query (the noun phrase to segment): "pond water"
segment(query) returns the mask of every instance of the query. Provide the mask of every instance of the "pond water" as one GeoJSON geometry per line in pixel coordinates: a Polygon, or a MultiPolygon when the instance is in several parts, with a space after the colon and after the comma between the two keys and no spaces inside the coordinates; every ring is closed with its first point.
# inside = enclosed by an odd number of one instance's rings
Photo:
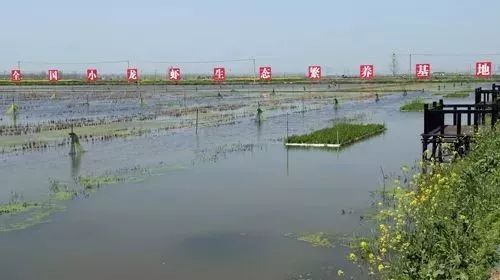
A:
{"type": "Polygon", "coordinates": [[[356,116],[364,121],[386,123],[387,131],[383,134],[340,150],[285,149],[282,140],[286,133],[286,116],[284,112],[270,114],[260,125],[253,119],[242,119],[235,123],[221,126],[200,128],[197,136],[193,128],[182,129],[162,135],[153,135],[84,146],[87,152],[77,159],[71,159],[64,149],[14,156],[5,155],[0,162],[1,189],[0,196],[4,202],[12,190],[27,198],[35,200],[47,194],[49,178],[67,181],[76,175],[88,175],[138,166],[171,166],[162,172],[139,182],[123,183],[102,188],[87,198],[80,197],[67,203],[67,210],[52,216],[50,222],[37,225],[21,231],[0,233],[0,279],[279,279],[330,279],[341,268],[349,275],[357,275],[358,270],[346,261],[347,250],[340,246],[333,248],[315,248],[290,236],[321,231],[340,235],[366,231],[366,223],[359,218],[371,210],[373,199],[369,193],[380,188],[382,168],[386,174],[397,174],[403,164],[413,165],[420,157],[420,134],[422,127],[422,115],[417,113],[399,113],[399,105],[416,94],[407,97],[397,94],[384,97],[377,104],[372,100],[346,102],[336,111],[329,104],[317,110],[288,114],[289,134],[302,133],[328,125],[332,119],[356,116]]]}

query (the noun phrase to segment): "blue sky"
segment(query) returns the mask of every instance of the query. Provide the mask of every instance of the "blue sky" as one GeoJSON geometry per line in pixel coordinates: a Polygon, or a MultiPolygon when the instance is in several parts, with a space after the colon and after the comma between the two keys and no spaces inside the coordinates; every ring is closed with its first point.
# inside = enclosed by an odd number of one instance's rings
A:
{"type": "MultiPolygon", "coordinates": [[[[6,71],[16,66],[19,60],[24,71],[44,71],[49,68],[58,68],[64,71],[81,71],[90,66],[95,66],[102,72],[124,72],[125,63],[76,65],[55,63],[62,62],[87,62],[127,60],[145,72],[164,73],[171,63],[154,64],[149,61],[167,61],[172,62],[226,60],[256,57],[258,65],[271,65],[274,73],[304,72],[307,66],[313,64],[322,65],[329,74],[355,74],[360,64],[374,64],[377,72],[388,72],[392,53],[397,51],[401,72],[408,72],[408,53],[462,53],[472,54],[461,56],[413,57],[413,62],[431,62],[435,71],[467,71],[475,60],[492,60],[496,66],[500,56],[474,55],[500,52],[500,18],[497,13],[500,9],[500,1],[427,0],[417,1],[335,1],[331,0],[301,1],[281,1],[261,0],[245,1],[213,0],[209,1],[179,0],[149,0],[133,1],[129,0],[45,1],[26,0],[2,3],[0,70],[6,71]],[[49,62],[48,65],[28,62],[49,62]]],[[[252,73],[251,61],[239,62],[196,64],[178,63],[184,72],[209,73],[214,66],[225,66],[233,73],[252,73]]]]}

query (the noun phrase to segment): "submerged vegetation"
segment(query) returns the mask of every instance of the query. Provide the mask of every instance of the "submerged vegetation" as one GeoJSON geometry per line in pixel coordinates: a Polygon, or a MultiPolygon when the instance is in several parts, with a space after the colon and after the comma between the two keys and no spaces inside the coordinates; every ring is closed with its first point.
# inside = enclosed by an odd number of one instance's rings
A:
{"type": "Polygon", "coordinates": [[[312,233],[297,237],[297,240],[306,242],[313,246],[314,247],[319,247],[328,248],[333,247],[332,243],[329,239],[327,234],[323,232],[320,232],[316,233],[312,233]]]}
{"type": "Polygon", "coordinates": [[[423,112],[424,110],[424,104],[425,104],[422,98],[417,98],[404,104],[400,107],[400,111],[405,112],[423,112]]]}
{"type": "Polygon", "coordinates": [[[125,181],[125,178],[124,178],[117,176],[111,175],[109,176],[94,176],[80,177],[79,176],[78,181],[81,186],[86,189],[95,189],[105,185],[110,185],[125,181]]]}
{"type": "Polygon", "coordinates": [[[0,217],[1,215],[10,214],[17,214],[29,211],[38,206],[36,203],[21,202],[17,202],[15,203],[9,202],[9,203],[2,205],[0,205],[0,217]]]}
{"type": "Polygon", "coordinates": [[[393,190],[386,193],[391,199],[380,202],[377,216],[376,237],[362,240],[353,246],[353,251],[348,257],[354,262],[367,265],[371,274],[376,274],[378,279],[488,279],[491,270],[499,262],[500,227],[500,132],[483,132],[477,136],[475,148],[467,157],[451,163],[442,164],[434,163],[427,167],[427,173],[417,174],[407,182],[396,181],[393,190]]]}
{"type": "Polygon", "coordinates": [[[60,183],[59,181],[51,180],[49,189],[51,193],[50,198],[57,201],[63,201],[70,200],[76,197],[78,193],[76,190],[74,190],[70,189],[68,185],[60,183]]]}
{"type": "Polygon", "coordinates": [[[384,132],[386,128],[384,124],[359,124],[347,123],[337,123],[332,127],[321,129],[305,135],[294,135],[287,138],[285,142],[290,143],[322,144],[338,144],[345,145],[350,144],[368,137],[376,135],[384,132]]]}
{"type": "Polygon", "coordinates": [[[9,202],[4,204],[0,204],[0,232],[4,232],[24,229],[42,223],[48,222],[52,215],[65,209],[65,202],[80,197],[87,197],[101,187],[127,182],[140,182],[148,176],[160,175],[170,171],[175,171],[184,169],[186,167],[179,165],[170,165],[161,163],[148,168],[135,167],[128,169],[121,169],[114,172],[108,172],[102,175],[90,176],[81,176],[77,177],[71,182],[63,182],[52,179],[49,180],[49,193],[46,198],[36,202],[29,202],[24,200],[20,195],[13,193],[9,202]]]}

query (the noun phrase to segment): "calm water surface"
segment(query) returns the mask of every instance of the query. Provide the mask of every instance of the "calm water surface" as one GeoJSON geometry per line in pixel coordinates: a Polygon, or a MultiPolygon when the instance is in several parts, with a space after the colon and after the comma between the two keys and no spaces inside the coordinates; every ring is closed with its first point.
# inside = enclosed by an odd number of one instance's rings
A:
{"type": "Polygon", "coordinates": [[[286,132],[286,116],[282,114],[271,115],[260,125],[249,119],[229,125],[201,129],[197,137],[191,128],[168,134],[87,146],[88,152],[75,162],[68,157],[66,149],[18,156],[6,156],[0,162],[2,181],[0,196],[3,201],[13,189],[31,200],[47,194],[48,178],[68,180],[76,174],[86,175],[135,166],[153,166],[159,163],[182,167],[137,183],[127,183],[105,187],[87,198],[79,198],[68,203],[68,209],[53,216],[50,222],[19,231],[0,234],[0,279],[234,279],[296,279],[308,273],[312,279],[330,279],[340,267],[354,276],[358,271],[345,261],[347,251],[340,246],[332,249],[316,248],[288,237],[289,233],[298,234],[322,231],[337,234],[348,234],[364,230],[359,217],[371,209],[370,191],[380,188],[381,168],[387,173],[398,173],[401,165],[414,163],[419,157],[422,114],[399,113],[399,106],[406,98],[398,96],[389,96],[376,103],[372,100],[346,103],[336,112],[330,105],[318,110],[289,115],[289,134],[300,133],[327,126],[331,119],[362,113],[365,121],[384,122],[388,128],[386,133],[341,150],[285,149],[280,139],[286,132]],[[245,144],[253,144],[250,149],[237,149],[245,144]],[[352,214],[342,215],[343,209],[352,214]]]}

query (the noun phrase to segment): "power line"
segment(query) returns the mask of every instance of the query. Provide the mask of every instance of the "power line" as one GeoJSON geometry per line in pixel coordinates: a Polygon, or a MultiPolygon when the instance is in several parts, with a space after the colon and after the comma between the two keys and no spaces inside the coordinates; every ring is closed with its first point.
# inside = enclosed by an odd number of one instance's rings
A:
{"type": "Polygon", "coordinates": [[[422,56],[427,56],[431,57],[435,56],[448,57],[467,56],[500,56],[500,53],[398,53],[398,55],[403,55],[422,56]]]}
{"type": "Polygon", "coordinates": [[[210,60],[190,61],[138,61],[142,63],[159,64],[211,64],[216,63],[237,62],[251,62],[255,60],[254,58],[248,58],[246,59],[239,59],[219,60],[210,60]]]}
{"type": "Polygon", "coordinates": [[[56,62],[36,61],[26,61],[20,60],[19,63],[26,64],[35,64],[54,65],[78,65],[97,64],[114,64],[125,63],[129,63],[129,60],[106,61],[83,62],[56,62]]]}

